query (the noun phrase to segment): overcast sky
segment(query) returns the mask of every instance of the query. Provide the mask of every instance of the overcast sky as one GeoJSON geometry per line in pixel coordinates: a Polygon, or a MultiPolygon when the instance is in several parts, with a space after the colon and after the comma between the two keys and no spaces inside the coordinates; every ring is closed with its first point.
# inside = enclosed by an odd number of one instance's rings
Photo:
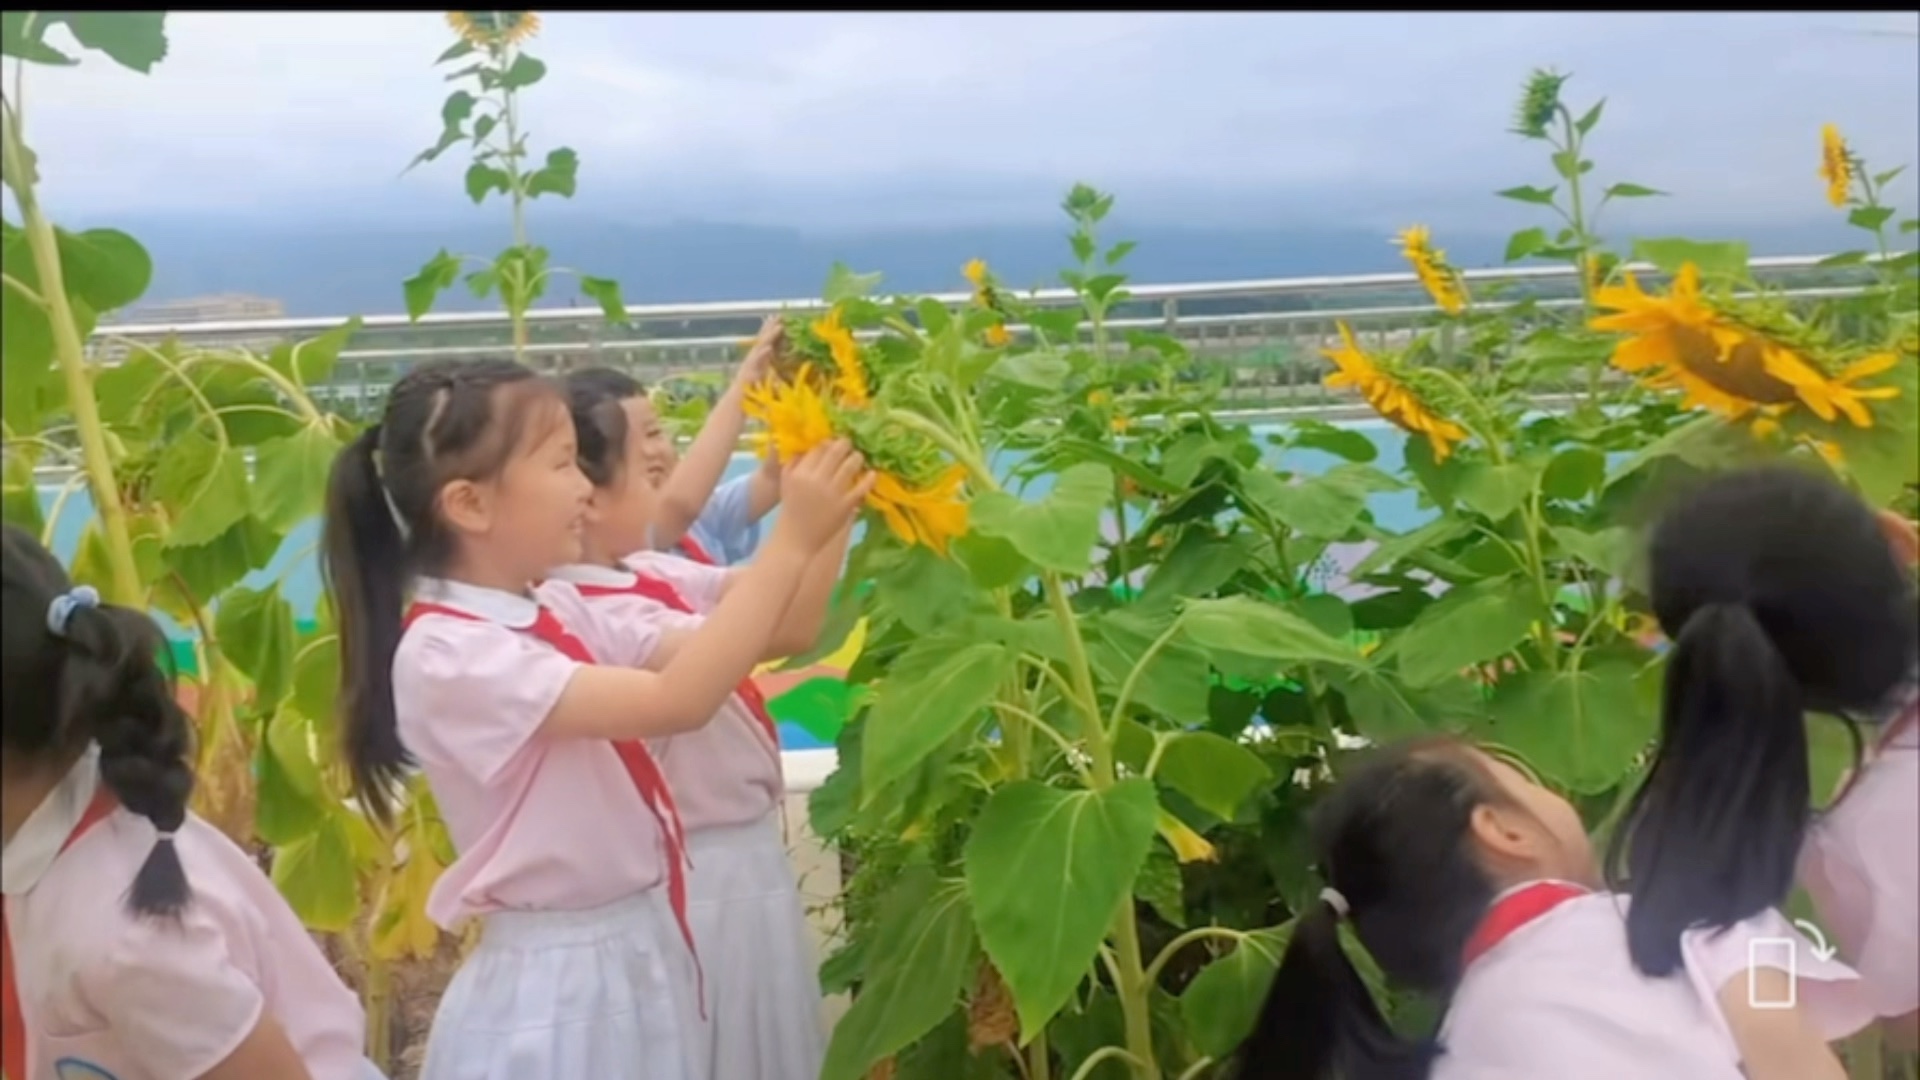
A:
{"type": "MultiPolygon", "coordinates": [[[[554,13],[531,48],[552,71],[525,101],[536,150],[566,143],[583,155],[581,206],[594,212],[748,221],[793,214],[795,206],[879,206],[903,193],[930,222],[1054,212],[1050,193],[1080,178],[1152,204],[1202,213],[1210,191],[1323,213],[1322,200],[1445,212],[1498,187],[1546,180],[1538,149],[1506,133],[1519,82],[1537,64],[1572,70],[1571,100],[1610,99],[1594,150],[1601,179],[1627,179],[1676,192],[1673,214],[1799,218],[1825,213],[1816,176],[1819,124],[1834,120],[1878,166],[1920,158],[1920,69],[1915,16],[1894,14],[592,14],[554,13]]],[[[449,162],[399,177],[409,157],[434,136],[445,85],[430,63],[451,37],[439,13],[186,14],[170,17],[171,56],[146,78],[92,56],[79,69],[29,69],[28,122],[51,207],[67,218],[202,209],[294,216],[345,204],[372,212],[426,200],[459,203],[459,165],[449,162]]],[[[1912,182],[1903,179],[1897,201],[1912,206],[1912,182]]]]}

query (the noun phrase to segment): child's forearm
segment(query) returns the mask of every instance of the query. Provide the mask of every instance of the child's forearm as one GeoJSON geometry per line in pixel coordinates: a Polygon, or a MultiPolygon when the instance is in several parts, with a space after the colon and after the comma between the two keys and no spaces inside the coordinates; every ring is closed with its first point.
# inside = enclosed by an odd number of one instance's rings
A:
{"type": "Polygon", "coordinates": [[[743,404],[744,388],[736,381],[720,398],[683,458],[670,474],[663,488],[654,524],[653,542],[656,549],[665,550],[680,540],[706,507],[732,459],[745,423],[743,404]]]}
{"type": "Polygon", "coordinates": [[[749,524],[759,523],[779,502],[780,495],[778,458],[770,455],[763,461],[761,467],[754,472],[748,482],[747,520],[749,524]]]}
{"type": "Polygon", "coordinates": [[[771,659],[797,655],[815,647],[824,626],[834,591],[838,584],[850,542],[852,528],[851,523],[817,554],[807,567],[770,644],[771,659]]]}

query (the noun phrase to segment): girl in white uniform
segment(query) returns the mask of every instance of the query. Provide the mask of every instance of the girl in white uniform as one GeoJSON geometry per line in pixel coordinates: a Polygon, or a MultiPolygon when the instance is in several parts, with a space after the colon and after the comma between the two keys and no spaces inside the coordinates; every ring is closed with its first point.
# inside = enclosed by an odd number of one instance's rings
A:
{"type": "Polygon", "coordinates": [[[156,661],[165,641],[142,612],[101,603],[92,588],[71,586],[61,565],[32,537],[9,524],[0,553],[0,577],[4,577],[0,815],[5,902],[0,937],[0,1070],[10,1080],[359,1080],[379,1075],[365,1058],[363,1009],[252,858],[185,808],[193,783],[189,723],[156,661]]]}
{"type": "Polygon", "coordinates": [[[1636,966],[1653,975],[1675,969],[1684,930],[1730,926],[1785,900],[1798,870],[1821,919],[1864,978],[1876,1011],[1910,1042],[1920,1007],[1920,738],[1913,703],[1913,677],[1920,632],[1910,551],[1897,555],[1882,517],[1828,476],[1771,466],[1718,476],[1674,505],[1653,528],[1648,560],[1652,606],[1673,645],[1667,669],[1661,741],[1648,778],[1629,810],[1610,862],[1636,897],[1630,927],[1636,966]],[[1866,720],[1865,759],[1839,800],[1818,818],[1810,811],[1808,711],[1866,720]]]}
{"type": "Polygon", "coordinates": [[[1850,1034],[1870,1019],[1852,970],[1821,959],[1776,912],[1766,911],[1721,933],[1690,931],[1683,937],[1679,970],[1661,979],[1636,972],[1627,949],[1628,898],[1597,889],[1598,867],[1574,808],[1512,767],[1459,742],[1436,737],[1386,747],[1343,777],[1315,810],[1312,845],[1328,889],[1298,917],[1267,1002],[1241,1055],[1241,1080],[1845,1080],[1827,1040],[1850,1034]],[[1436,1038],[1410,1042],[1393,1033],[1344,949],[1338,929],[1344,920],[1393,984],[1439,997],[1447,1006],[1436,1038]]]}
{"type": "Polygon", "coordinates": [[[433,790],[458,854],[430,895],[427,912],[443,927],[482,917],[483,935],[440,1001],[422,1073],[424,1080],[700,1080],[698,968],[690,949],[682,825],[657,763],[641,740],[706,726],[762,655],[808,564],[851,520],[864,495],[863,463],[841,442],[799,461],[785,478],[788,508],[761,558],[707,621],[656,672],[638,669],[658,653],[660,633],[645,623],[602,619],[567,585],[549,582],[536,597],[532,585],[555,566],[578,562],[591,485],[579,471],[572,421],[558,387],[509,361],[422,364],[393,386],[382,421],[344,451],[330,480],[323,558],[341,632],[345,730],[358,793],[375,814],[386,813],[403,770],[416,760],[433,790]]]}
{"type": "MultiPolygon", "coordinates": [[[[817,1080],[824,1054],[817,967],[777,815],[783,790],[777,729],[749,678],[704,728],[653,742],[685,824],[693,869],[690,879],[690,921],[705,975],[707,1027],[703,1034],[712,1080],[817,1080]]],[[[608,622],[643,627],[658,645],[649,667],[667,663],[730,594],[751,584],[732,571],[642,549],[655,518],[656,494],[647,475],[637,411],[645,402],[640,385],[619,372],[602,369],[572,374],[567,380],[582,469],[595,485],[581,563],[553,571],[608,622]]],[[[816,556],[767,645],[766,657],[792,655],[814,645],[846,551],[851,522],[816,556]]]]}

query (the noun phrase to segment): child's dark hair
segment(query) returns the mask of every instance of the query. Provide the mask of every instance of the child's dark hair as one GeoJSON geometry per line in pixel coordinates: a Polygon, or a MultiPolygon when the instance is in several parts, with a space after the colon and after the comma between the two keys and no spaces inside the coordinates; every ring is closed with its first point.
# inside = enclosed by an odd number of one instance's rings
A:
{"type": "Polygon", "coordinates": [[[3,668],[0,672],[4,746],[9,757],[41,764],[71,761],[92,742],[98,745],[100,778],[122,806],[152,822],[160,837],[135,876],[129,896],[130,908],[142,915],[178,915],[192,896],[172,835],[183,825],[193,784],[190,720],[175,699],[172,682],[159,663],[167,644],[158,627],[141,611],[100,603],[92,590],[73,588],[62,565],[31,535],[9,524],[4,530],[3,668]]]}
{"type": "Polygon", "coordinates": [[[606,488],[618,480],[625,460],[630,432],[623,403],[645,394],[644,386],[629,375],[614,369],[601,367],[572,372],[565,377],[564,383],[576,433],[580,469],[596,487],[606,488]]]}
{"type": "Polygon", "coordinates": [[[1646,975],[1666,975],[1680,966],[1680,935],[1694,927],[1727,927],[1782,902],[1789,892],[1810,815],[1807,710],[1847,717],[1874,714],[1914,670],[1920,631],[1913,577],[1896,559],[1872,509],[1829,476],[1773,465],[1720,475],[1689,493],[1655,522],[1648,560],[1652,608],[1673,645],[1666,670],[1660,745],[1608,853],[1609,874],[1633,897],[1627,924],[1633,961],[1646,975]]]}
{"type": "Polygon", "coordinates": [[[1311,847],[1331,892],[1297,915],[1291,937],[1254,1030],[1240,1052],[1236,1080],[1416,1080],[1427,1076],[1439,1048],[1433,1039],[1408,1041],[1392,1030],[1342,946],[1338,926],[1344,918],[1383,972],[1397,985],[1445,998],[1460,980],[1465,946],[1494,898],[1494,886],[1474,857],[1470,825],[1476,807],[1510,800],[1498,780],[1468,746],[1448,737],[1403,742],[1371,752],[1318,803],[1311,818],[1311,847]]]}
{"type": "Polygon", "coordinates": [[[321,566],[333,603],[340,639],[343,731],[356,794],[369,812],[384,820],[391,811],[393,789],[411,762],[397,729],[390,668],[402,633],[403,607],[413,577],[439,570],[452,553],[452,537],[442,522],[436,504],[445,485],[457,479],[482,480],[497,476],[528,437],[540,403],[559,403],[555,385],[520,364],[504,360],[430,362],[413,368],[392,386],[382,418],[347,446],[335,461],[328,483],[321,566]]]}

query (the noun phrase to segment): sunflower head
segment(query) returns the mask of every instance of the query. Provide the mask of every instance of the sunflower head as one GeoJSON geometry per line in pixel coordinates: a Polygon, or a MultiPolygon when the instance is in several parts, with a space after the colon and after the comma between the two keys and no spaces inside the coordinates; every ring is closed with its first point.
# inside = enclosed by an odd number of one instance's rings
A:
{"type": "Polygon", "coordinates": [[[497,48],[519,43],[536,35],[541,24],[538,15],[530,11],[451,11],[446,13],[447,22],[460,37],[476,47],[497,48]]]}
{"type": "Polygon", "coordinates": [[[1517,106],[1513,132],[1529,139],[1541,139],[1546,137],[1547,131],[1560,107],[1560,90],[1569,77],[1548,69],[1536,69],[1528,78],[1517,106]]]}
{"type": "Polygon", "coordinates": [[[1826,186],[1826,194],[1831,206],[1838,208],[1844,206],[1849,195],[1854,175],[1854,163],[1845,141],[1836,125],[1829,123],[1822,127],[1822,152],[1819,173],[1826,186]]]}
{"type": "Polygon", "coordinates": [[[1357,391],[1380,416],[1411,434],[1421,435],[1427,439],[1436,462],[1446,461],[1457,443],[1465,441],[1469,434],[1465,428],[1443,417],[1407,378],[1378,361],[1360,348],[1351,330],[1344,321],[1336,324],[1342,342],[1337,348],[1323,349],[1323,353],[1338,369],[1323,380],[1329,388],[1350,387],[1357,391]]]}
{"type": "Polygon", "coordinates": [[[1433,246],[1428,228],[1422,225],[1413,225],[1402,231],[1395,239],[1406,259],[1437,306],[1449,314],[1458,314],[1466,308],[1468,299],[1461,274],[1447,262],[1445,252],[1433,246]]]}

